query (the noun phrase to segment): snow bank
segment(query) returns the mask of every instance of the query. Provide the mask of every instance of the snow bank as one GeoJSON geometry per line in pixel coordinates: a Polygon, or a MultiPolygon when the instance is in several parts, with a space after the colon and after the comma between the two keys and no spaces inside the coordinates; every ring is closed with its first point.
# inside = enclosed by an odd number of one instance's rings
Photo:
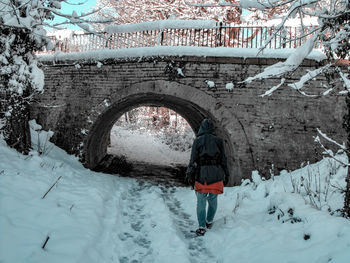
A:
{"type": "MultiPolygon", "coordinates": [[[[306,263],[335,262],[340,263],[347,262],[350,255],[348,247],[350,235],[350,224],[349,220],[329,214],[328,210],[335,214],[337,209],[341,208],[343,204],[343,195],[332,186],[344,187],[347,170],[331,159],[327,158],[316,164],[308,165],[301,169],[292,172],[282,171],[281,175],[269,180],[260,177],[258,173],[254,171],[252,180],[245,180],[240,187],[225,188],[225,193],[219,197],[218,209],[213,229],[207,232],[205,240],[212,251],[220,251],[219,262],[247,262],[251,263],[266,262],[291,262],[306,263]],[[320,202],[317,196],[313,199],[318,183],[320,187],[320,202]],[[305,190],[311,181],[311,198],[305,190]]],[[[187,210],[193,209],[193,204],[188,204],[188,199],[192,197],[184,190],[178,195],[181,203],[185,205],[187,210]]],[[[347,156],[342,156],[343,161],[347,156]]]]}
{"type": "MultiPolygon", "coordinates": [[[[350,221],[337,216],[337,210],[343,206],[343,196],[337,188],[344,187],[347,170],[333,160],[326,158],[320,162],[292,172],[285,171],[269,180],[262,178],[257,172],[253,172],[253,180],[245,180],[240,187],[225,188],[225,193],[219,197],[218,209],[213,228],[203,237],[193,238],[189,230],[197,228],[195,211],[196,201],[194,193],[189,187],[156,186],[142,181],[93,172],[82,167],[76,158],[47,142],[48,150],[38,155],[38,137],[43,142],[51,135],[41,130],[35,123],[31,123],[34,149],[29,156],[24,156],[7,147],[4,141],[0,139],[0,263],[37,263],[48,262],[52,263],[139,262],[185,262],[228,262],[262,263],[281,262],[318,263],[326,262],[343,263],[349,260],[350,221]],[[60,181],[42,198],[61,175],[60,181]],[[47,237],[50,237],[44,249],[42,247],[47,237]]],[[[346,156],[337,156],[346,161],[346,156]]]]}
{"type": "MultiPolygon", "coordinates": [[[[229,48],[221,47],[217,48],[201,47],[176,47],[158,46],[156,47],[148,47],[124,49],[113,50],[107,49],[83,52],[65,53],[61,53],[59,52],[52,55],[38,55],[39,61],[73,61],[90,60],[97,61],[109,59],[130,59],[146,57],[155,57],[176,56],[180,57],[185,56],[208,57],[224,57],[247,58],[278,58],[285,59],[295,52],[295,49],[265,49],[263,52],[259,53],[259,49],[249,48],[229,48]]],[[[323,61],[326,57],[320,50],[312,50],[306,58],[317,61],[323,61]]]]}
{"type": "MultiPolygon", "coordinates": [[[[51,134],[39,133],[32,129],[33,142],[36,149],[27,156],[18,155],[14,150],[6,147],[4,140],[0,139],[0,171],[1,175],[0,194],[0,261],[5,263],[16,262],[36,263],[43,262],[97,262],[102,259],[99,254],[105,243],[101,235],[109,220],[113,220],[115,215],[107,213],[115,204],[115,199],[118,195],[118,185],[115,184],[114,177],[101,174],[97,175],[83,168],[76,158],[67,154],[47,141],[51,134]],[[47,145],[46,151],[41,155],[37,153],[38,145],[47,145]],[[59,177],[62,176],[57,185],[42,199],[44,195],[59,177]],[[47,237],[50,237],[45,250],[41,248],[47,237]]],[[[37,126],[37,130],[41,129],[37,126]]]]}

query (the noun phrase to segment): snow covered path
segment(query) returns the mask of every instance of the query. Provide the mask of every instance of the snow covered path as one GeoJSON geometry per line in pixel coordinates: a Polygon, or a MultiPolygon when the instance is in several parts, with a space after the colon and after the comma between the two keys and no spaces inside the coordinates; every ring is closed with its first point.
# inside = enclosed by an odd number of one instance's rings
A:
{"type": "MultiPolygon", "coordinates": [[[[205,243],[205,239],[202,237],[196,237],[195,234],[190,232],[191,228],[193,230],[196,228],[197,224],[191,217],[191,215],[185,212],[181,205],[181,203],[176,197],[176,187],[161,187],[162,191],[162,196],[170,212],[173,219],[175,229],[179,230],[178,231],[178,235],[183,238],[183,240],[187,245],[190,258],[189,257],[190,262],[217,262],[217,261],[206,244],[205,243]]],[[[193,206],[193,211],[195,208],[193,206]]]]}
{"type": "Polygon", "coordinates": [[[24,156],[7,147],[4,141],[0,139],[0,263],[113,263],[117,262],[128,263],[180,263],[214,262],[265,263],[346,263],[350,256],[350,221],[338,216],[336,210],[342,207],[343,196],[333,185],[343,187],[347,170],[331,159],[326,159],[293,172],[284,172],[270,180],[265,180],[255,173],[252,180],[247,180],[239,187],[225,188],[225,193],[219,197],[218,209],[213,228],[203,237],[196,237],[189,231],[197,228],[195,211],[196,201],[194,192],[188,187],[181,187],[157,185],[140,180],[93,172],[86,169],[73,157],[56,147],[40,156],[34,151],[28,156],[24,156]],[[322,192],[315,204],[311,204],[312,197],[307,195],[301,185],[311,179],[317,182],[310,185],[312,191],[317,191],[312,187],[319,186],[322,192]],[[61,175],[60,180],[44,198],[41,198],[61,175]],[[44,249],[42,247],[47,237],[50,237],[44,249]],[[328,208],[334,215],[330,215],[328,208]]]}
{"type": "Polygon", "coordinates": [[[201,237],[196,237],[190,230],[195,229],[196,225],[195,221],[190,214],[186,213],[182,207],[180,202],[176,197],[176,187],[154,186],[152,184],[141,181],[129,181],[125,187],[121,189],[118,214],[114,216],[116,219],[115,224],[110,224],[110,228],[104,231],[111,233],[113,246],[113,250],[118,257],[119,262],[125,263],[130,262],[169,262],[169,255],[172,256],[171,262],[177,262],[173,258],[177,253],[179,258],[180,262],[211,262],[218,262],[205,244],[205,239],[201,237]],[[160,238],[161,232],[164,237],[160,238]],[[166,240],[171,243],[164,242],[166,240]]]}
{"type": "Polygon", "coordinates": [[[114,250],[120,262],[139,262],[142,257],[144,262],[150,262],[154,261],[154,252],[152,246],[152,242],[149,237],[149,229],[145,227],[145,224],[150,223],[152,227],[156,227],[156,222],[148,222],[146,221],[152,217],[146,209],[147,205],[145,202],[149,199],[143,199],[143,196],[149,197],[150,192],[146,189],[149,187],[143,187],[143,184],[135,182],[131,182],[127,187],[122,190],[119,203],[119,221],[113,226],[117,226],[113,234],[113,239],[118,241],[114,243],[114,250]],[[120,224],[122,224],[123,228],[119,228],[120,224]]]}

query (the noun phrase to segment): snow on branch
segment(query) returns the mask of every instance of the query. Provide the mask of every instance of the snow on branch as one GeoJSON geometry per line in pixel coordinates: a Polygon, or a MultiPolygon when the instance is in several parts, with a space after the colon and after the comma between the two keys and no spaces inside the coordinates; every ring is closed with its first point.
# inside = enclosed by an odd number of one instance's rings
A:
{"type": "Polygon", "coordinates": [[[210,2],[200,4],[196,3],[192,3],[187,1],[185,1],[185,5],[186,4],[190,6],[197,7],[228,7],[239,6],[239,4],[237,3],[231,3],[227,2],[224,0],[220,0],[219,3],[208,3],[210,2]]]}
{"type": "Polygon", "coordinates": [[[326,71],[330,66],[330,64],[326,64],[328,65],[322,67],[315,70],[309,71],[304,75],[301,77],[299,81],[291,84],[288,84],[289,87],[291,87],[296,90],[300,90],[304,85],[305,83],[314,78],[320,74],[326,71]]]}
{"type": "Polygon", "coordinates": [[[315,78],[319,75],[328,71],[331,66],[331,64],[328,64],[320,68],[310,71],[309,71],[298,80],[300,81],[290,84],[287,85],[301,94],[308,97],[314,97],[325,96],[329,94],[334,88],[327,89],[327,90],[323,92],[319,95],[312,95],[308,94],[301,90],[306,82],[307,82],[314,79],[315,78]]]}
{"type": "MultiPolygon", "coordinates": [[[[349,163],[345,163],[338,158],[336,156],[333,152],[333,151],[327,148],[323,145],[319,136],[316,136],[315,138],[315,142],[317,142],[321,147],[324,151],[324,153],[344,166],[345,166],[349,167],[350,165],[349,163]]],[[[348,152],[344,144],[340,144],[327,136],[327,135],[323,133],[318,129],[317,130],[318,132],[322,137],[323,138],[332,143],[336,145],[341,149],[347,152],[348,152]]]]}
{"type": "Polygon", "coordinates": [[[217,3],[212,3],[208,2],[204,3],[192,3],[188,1],[185,1],[186,4],[190,6],[197,7],[240,7],[246,9],[253,9],[264,10],[270,8],[274,8],[280,6],[282,6],[294,1],[295,0],[238,0],[233,2],[228,2],[225,0],[219,0],[219,2],[217,3]]]}
{"type": "Polygon", "coordinates": [[[140,23],[136,24],[114,25],[110,25],[105,28],[105,32],[112,34],[113,33],[122,33],[137,32],[150,30],[154,30],[173,29],[208,29],[219,28],[220,24],[215,21],[211,20],[176,20],[170,19],[168,20],[160,20],[140,23]]]}
{"type": "MultiPolygon", "coordinates": [[[[304,96],[311,97],[318,97],[327,95],[333,90],[340,86],[334,85],[319,94],[311,95],[303,91],[302,88],[308,81],[312,80],[321,74],[327,74],[327,81],[334,76],[329,74],[330,72],[337,73],[340,79],[344,84],[345,90],[338,93],[347,95],[350,91],[350,84],[349,75],[337,66],[336,59],[349,59],[349,47],[350,27],[349,23],[350,5],[348,0],[331,1],[317,0],[291,0],[277,1],[270,1],[265,5],[266,11],[274,12],[272,6],[274,7],[285,5],[282,10],[281,17],[281,22],[267,38],[260,50],[264,52],[273,39],[279,35],[287,41],[294,42],[309,38],[303,45],[296,50],[294,54],[290,55],[286,61],[277,63],[265,68],[263,72],[252,77],[245,79],[242,83],[249,83],[254,80],[281,77],[296,70],[309,53],[315,48],[319,40],[322,45],[324,54],[330,61],[328,65],[322,67],[306,73],[297,82],[287,85],[292,88],[304,96]],[[292,20],[297,17],[300,21],[301,27],[299,34],[289,38],[284,31],[287,21],[292,20]],[[304,23],[304,18],[318,18],[318,26],[313,27],[309,31],[304,23]],[[311,33],[311,38],[308,37],[311,33]]],[[[264,5],[264,0],[242,0],[241,3],[246,4],[246,7],[254,8],[254,4],[258,3],[264,5]]],[[[262,96],[266,96],[271,94],[283,84],[279,84],[266,92],[262,96]]]]}
{"type": "Polygon", "coordinates": [[[350,81],[348,77],[349,74],[344,74],[339,68],[338,73],[342,79],[344,83],[344,85],[346,89],[347,93],[350,93],[350,81]]]}
{"type": "Polygon", "coordinates": [[[345,151],[347,151],[347,149],[344,143],[342,144],[341,144],[330,138],[324,133],[319,129],[317,127],[317,131],[323,138],[339,147],[341,149],[345,151]]]}
{"type": "Polygon", "coordinates": [[[67,14],[63,13],[56,9],[48,7],[42,7],[48,12],[50,12],[55,15],[59,17],[61,17],[67,19],[66,21],[58,23],[53,24],[49,22],[46,21],[43,25],[59,30],[64,29],[59,26],[70,24],[76,25],[81,28],[86,32],[89,33],[98,34],[98,32],[90,25],[95,24],[106,24],[112,22],[112,20],[110,19],[102,19],[90,20],[91,16],[97,13],[103,9],[99,8],[91,10],[90,12],[84,13],[82,12],[79,16],[75,10],[70,14],[67,14]]]}
{"type": "Polygon", "coordinates": [[[76,3],[71,2],[67,0],[63,0],[63,2],[67,3],[66,4],[79,6],[84,4],[89,0],[84,0],[80,2],[76,3]]]}
{"type": "MultiPolygon", "coordinates": [[[[273,33],[268,38],[265,42],[263,48],[262,46],[261,51],[266,48],[271,41],[283,30],[284,26],[288,20],[296,14],[296,12],[300,11],[302,7],[308,6],[316,3],[321,0],[301,0],[297,1],[291,0],[293,1],[289,1],[286,3],[282,1],[284,5],[291,2],[292,3],[287,13],[286,14],[285,13],[281,22],[276,28],[273,33]]],[[[264,9],[270,9],[275,8],[278,6],[276,4],[272,4],[275,2],[273,1],[271,2],[272,6],[269,5],[271,4],[266,5],[264,9]]],[[[255,0],[246,0],[249,1],[257,1],[255,0]]],[[[280,5],[282,5],[281,2],[280,5]]]]}
{"type": "Polygon", "coordinates": [[[264,93],[265,94],[260,95],[261,97],[270,96],[271,96],[274,91],[275,91],[285,83],[285,78],[282,78],[280,84],[277,85],[273,87],[264,93]]]}
{"type": "Polygon", "coordinates": [[[273,77],[277,77],[281,76],[298,68],[305,58],[309,55],[312,50],[316,40],[318,36],[318,34],[316,34],[309,39],[301,46],[295,50],[295,52],[290,55],[287,60],[283,62],[279,62],[271,66],[265,68],[263,72],[252,77],[250,77],[243,81],[243,82],[248,83],[252,82],[253,80],[260,79],[264,79],[273,77]]]}
{"type": "Polygon", "coordinates": [[[292,2],[293,0],[251,0],[240,0],[240,6],[245,9],[253,9],[264,10],[269,8],[273,8],[277,6],[285,5],[288,3],[292,2]]]}

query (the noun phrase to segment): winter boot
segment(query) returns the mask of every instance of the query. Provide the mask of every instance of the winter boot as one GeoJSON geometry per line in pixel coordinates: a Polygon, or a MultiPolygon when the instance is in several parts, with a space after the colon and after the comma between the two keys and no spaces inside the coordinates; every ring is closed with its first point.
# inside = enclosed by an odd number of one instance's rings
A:
{"type": "Polygon", "coordinates": [[[206,222],[206,227],[207,229],[211,229],[213,225],[213,222],[206,222]]]}
{"type": "Polygon", "coordinates": [[[205,232],[206,232],[205,228],[199,227],[201,228],[199,228],[195,231],[197,236],[204,236],[205,232]]]}

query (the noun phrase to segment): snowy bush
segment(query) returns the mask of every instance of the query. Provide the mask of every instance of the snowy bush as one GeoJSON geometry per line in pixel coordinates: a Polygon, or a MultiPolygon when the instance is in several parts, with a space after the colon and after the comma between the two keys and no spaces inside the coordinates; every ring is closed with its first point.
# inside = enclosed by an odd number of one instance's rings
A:
{"type": "Polygon", "coordinates": [[[187,128],[184,132],[176,132],[178,133],[172,132],[167,132],[160,135],[162,140],[166,144],[172,149],[176,151],[184,152],[190,150],[192,146],[195,137],[193,132],[191,128],[187,128]]]}
{"type": "Polygon", "coordinates": [[[31,142],[33,150],[34,150],[40,155],[48,155],[51,150],[52,150],[54,145],[53,144],[49,142],[50,138],[54,135],[52,131],[46,131],[42,130],[42,126],[38,124],[37,124],[35,120],[30,120],[32,121],[29,121],[31,137],[31,142]]]}
{"type": "MultiPolygon", "coordinates": [[[[29,120],[29,106],[37,93],[43,91],[44,83],[44,74],[37,64],[36,52],[52,49],[52,44],[50,40],[47,36],[45,27],[52,27],[58,30],[64,24],[74,23],[87,30],[89,21],[86,17],[92,12],[79,15],[74,11],[72,14],[64,14],[60,12],[61,4],[65,0],[2,0],[0,3],[1,14],[0,19],[0,117],[0,131],[8,145],[23,153],[28,153],[30,148],[30,139],[28,122],[29,120]],[[53,22],[54,16],[64,17],[66,21],[58,25],[53,22]]],[[[93,21],[98,23],[103,21],[93,21]]]]}
{"type": "MultiPolygon", "coordinates": [[[[304,167],[296,171],[290,172],[282,171],[280,175],[268,180],[262,179],[256,170],[252,174],[252,180],[247,179],[242,182],[238,189],[233,211],[236,214],[240,207],[249,200],[249,202],[260,199],[266,199],[266,207],[261,208],[266,213],[282,223],[295,223],[304,222],[304,218],[299,214],[303,213],[299,209],[306,204],[314,209],[327,212],[332,215],[340,215],[340,209],[342,208],[345,185],[345,179],[347,172],[347,168],[340,163],[331,158],[325,158],[317,164],[308,164],[304,167]]],[[[347,156],[343,154],[336,157],[345,162],[347,161],[347,156]]]]}
{"type": "Polygon", "coordinates": [[[176,151],[183,152],[188,151],[192,146],[194,138],[194,134],[186,120],[175,112],[163,107],[139,107],[124,114],[115,125],[126,128],[132,131],[149,134],[150,136],[154,136],[158,138],[171,149],[176,151]]]}
{"type": "MultiPolygon", "coordinates": [[[[305,202],[309,204],[315,208],[321,210],[327,210],[331,213],[333,213],[341,207],[334,207],[334,204],[332,204],[332,197],[342,195],[346,185],[341,185],[333,182],[339,182],[339,171],[343,172],[346,168],[338,162],[333,159],[327,158],[322,161],[318,166],[312,165],[308,165],[301,170],[305,172],[299,176],[292,176],[290,177],[292,189],[292,193],[296,193],[301,195],[304,198],[305,202]]],[[[343,155],[337,157],[341,159],[341,160],[345,160],[347,155],[343,155]]]]}
{"type": "MultiPolygon", "coordinates": [[[[140,126],[135,123],[123,123],[120,127],[127,129],[132,133],[144,134],[148,134],[148,136],[152,136],[158,138],[161,142],[165,144],[171,149],[175,151],[184,152],[188,151],[191,149],[195,136],[191,128],[187,128],[183,131],[174,131],[174,129],[156,129],[152,126],[146,127],[140,126]]],[[[118,136],[118,132],[116,128],[115,135],[118,136]]]]}
{"type": "MultiPolygon", "coordinates": [[[[289,21],[297,17],[302,28],[306,26],[304,22],[310,19],[317,19],[317,26],[312,28],[312,34],[308,37],[305,32],[301,32],[300,36],[290,38],[287,42],[297,41],[303,38],[307,39],[304,44],[295,50],[284,62],[279,62],[263,69],[264,71],[252,77],[247,78],[244,82],[249,82],[260,79],[281,78],[281,83],[270,88],[261,96],[269,96],[278,89],[286,85],[304,96],[313,97],[320,97],[328,95],[332,92],[341,95],[347,94],[346,103],[347,111],[350,107],[350,83],[347,62],[343,63],[340,61],[348,61],[350,48],[349,42],[350,36],[350,0],[326,1],[327,0],[284,1],[276,0],[267,4],[254,0],[242,0],[240,3],[242,7],[254,9],[255,11],[262,12],[268,17],[272,14],[279,15],[280,22],[274,29],[269,38],[265,41],[264,46],[261,51],[266,49],[276,35],[285,35],[284,28],[288,20],[289,21]],[[321,47],[327,58],[325,65],[318,67],[314,70],[308,71],[295,83],[286,83],[287,76],[291,76],[313,49],[321,47]],[[326,81],[319,87],[323,87],[317,92],[308,92],[309,89],[304,87],[306,83],[311,83],[319,75],[324,77],[326,81]]],[[[322,184],[320,177],[309,173],[306,177],[300,178],[303,182],[294,182],[295,188],[301,187],[307,194],[312,205],[321,209],[323,206],[321,194],[328,195],[328,190],[323,189],[320,185],[322,184]],[[318,188],[314,188],[310,185],[318,185],[318,188]]],[[[350,173],[348,173],[344,190],[344,206],[342,210],[343,215],[350,218],[350,173]]],[[[345,114],[342,125],[348,135],[346,143],[347,147],[343,147],[336,143],[342,149],[347,148],[350,143],[350,114],[345,114]]],[[[329,142],[334,143],[335,141],[324,136],[329,142]]],[[[324,149],[328,156],[332,156],[328,150],[324,149]]],[[[349,148],[344,150],[350,156],[349,148]]],[[[309,85],[309,87],[314,87],[314,85],[309,85]]],[[[350,165],[346,162],[346,166],[350,165]]]]}
{"type": "Polygon", "coordinates": [[[284,223],[288,222],[293,224],[294,223],[302,222],[302,220],[301,218],[294,215],[294,209],[292,208],[288,208],[284,210],[278,207],[272,206],[268,211],[269,214],[275,214],[278,220],[281,220],[282,223],[284,223]]]}

